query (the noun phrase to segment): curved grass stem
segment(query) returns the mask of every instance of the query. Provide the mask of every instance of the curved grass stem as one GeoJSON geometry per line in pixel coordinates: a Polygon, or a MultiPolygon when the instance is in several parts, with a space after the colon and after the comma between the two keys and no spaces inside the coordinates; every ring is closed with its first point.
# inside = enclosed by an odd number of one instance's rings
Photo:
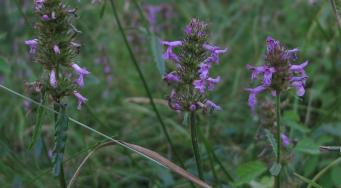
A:
{"type": "Polygon", "coordinates": [[[182,167],[184,166],[184,165],[181,159],[177,153],[173,143],[166,128],[165,124],[162,119],[160,114],[156,106],[146,81],[141,69],[139,66],[135,56],[127,39],[127,37],[120,21],[118,16],[117,11],[115,4],[113,0],[110,0],[111,5],[116,22],[125,44],[133,63],[138,74],[142,82],[144,88],[151,103],[153,109],[160,124],[162,128],[162,130],[170,146],[175,158],[175,160],[179,162],[182,167]]]}
{"type": "Polygon", "coordinates": [[[192,144],[194,155],[196,162],[197,169],[198,175],[201,180],[203,180],[203,175],[201,165],[200,153],[198,145],[197,128],[195,120],[195,112],[191,112],[190,115],[190,122],[191,136],[192,144]]]}

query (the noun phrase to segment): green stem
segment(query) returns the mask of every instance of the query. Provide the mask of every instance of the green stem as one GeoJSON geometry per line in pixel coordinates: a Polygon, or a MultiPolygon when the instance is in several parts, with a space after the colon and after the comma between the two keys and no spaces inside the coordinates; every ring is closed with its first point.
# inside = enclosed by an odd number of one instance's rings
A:
{"type": "Polygon", "coordinates": [[[203,180],[203,175],[201,166],[201,162],[199,149],[198,144],[197,132],[197,128],[195,122],[195,112],[191,112],[190,115],[190,121],[191,137],[193,149],[194,154],[196,162],[197,169],[198,175],[201,180],[203,180]]]}
{"type": "Polygon", "coordinates": [[[208,159],[212,160],[212,164],[214,160],[219,166],[225,175],[227,180],[229,181],[225,181],[232,187],[234,187],[233,182],[234,184],[234,180],[233,178],[226,169],[216,155],[212,147],[200,128],[198,128],[199,130],[198,129],[199,134],[199,138],[203,140],[204,145],[206,149],[209,154],[210,158],[208,159]]]}
{"type": "Polygon", "coordinates": [[[182,167],[184,167],[184,164],[181,159],[177,153],[175,148],[169,135],[164,122],[163,121],[159,112],[156,106],[151,93],[148,86],[141,69],[139,66],[134,54],[127,39],[127,37],[120,21],[117,12],[115,4],[113,0],[110,0],[111,5],[116,22],[125,44],[133,63],[138,74],[143,84],[143,86],[146,92],[157,118],[160,123],[163,132],[169,144],[174,155],[176,160],[179,162],[182,167]]]}
{"type": "MultiPolygon", "coordinates": [[[[64,174],[64,170],[63,163],[61,163],[60,166],[60,170],[59,179],[60,185],[62,188],[66,188],[67,187],[65,178],[64,174]]],[[[54,119],[55,123],[56,126],[58,120],[58,116],[60,112],[60,105],[59,101],[55,103],[54,106],[54,110],[59,113],[55,113],[54,115],[54,119]]]]}
{"type": "Polygon", "coordinates": [[[314,183],[324,174],[332,167],[336,165],[341,162],[341,157],[339,157],[328,165],[317,174],[315,176],[311,181],[312,183],[308,183],[310,184],[306,187],[308,188],[311,188],[312,186],[313,182],[314,183]]]}
{"type": "MultiPolygon", "coordinates": [[[[280,135],[281,135],[280,116],[280,93],[277,93],[276,100],[276,114],[277,130],[276,134],[277,144],[277,156],[276,160],[277,164],[280,164],[281,160],[281,139],[280,135]]],[[[275,178],[275,188],[280,188],[281,183],[280,182],[280,172],[275,178]]]]}

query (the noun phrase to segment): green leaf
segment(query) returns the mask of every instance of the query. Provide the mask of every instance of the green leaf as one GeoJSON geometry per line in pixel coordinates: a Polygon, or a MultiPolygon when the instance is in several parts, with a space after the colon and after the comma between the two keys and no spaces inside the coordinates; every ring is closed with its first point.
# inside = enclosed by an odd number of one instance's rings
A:
{"type": "Polygon", "coordinates": [[[303,140],[299,141],[295,148],[296,151],[302,152],[308,154],[316,155],[320,153],[319,151],[319,147],[316,143],[315,144],[313,140],[308,138],[304,138],[303,140]]]}
{"type": "Polygon", "coordinates": [[[311,181],[311,180],[296,173],[294,173],[294,175],[304,182],[308,184],[311,184],[313,187],[318,188],[323,188],[323,187],[316,183],[311,181]]]}
{"type": "Polygon", "coordinates": [[[10,71],[10,66],[7,62],[5,58],[1,57],[0,58],[0,73],[2,73],[6,75],[10,74],[11,70],[10,71]]]}
{"type": "Polygon", "coordinates": [[[341,172],[341,167],[337,166],[336,167],[332,169],[331,173],[331,177],[333,182],[336,188],[337,187],[341,185],[341,180],[340,176],[341,172]]]}
{"type": "Polygon", "coordinates": [[[277,158],[278,155],[277,150],[277,143],[272,133],[267,129],[265,129],[266,136],[272,147],[272,149],[276,158],[277,158]]]}
{"type": "Polygon", "coordinates": [[[52,162],[53,166],[53,173],[56,177],[57,176],[60,174],[61,170],[61,166],[63,162],[64,151],[67,137],[66,133],[68,126],[68,117],[65,112],[65,106],[60,106],[61,110],[60,114],[58,115],[58,119],[55,125],[55,144],[53,152],[52,162]]]}
{"type": "Polygon", "coordinates": [[[282,167],[281,164],[275,163],[274,163],[270,169],[269,172],[270,170],[271,175],[276,176],[278,176],[280,172],[282,167]]]}
{"type": "Polygon", "coordinates": [[[260,161],[253,161],[251,162],[245,163],[239,166],[237,170],[237,175],[239,178],[237,185],[239,186],[249,182],[254,179],[261,175],[262,173],[266,171],[267,167],[266,168],[265,164],[260,161]]]}
{"type": "Polygon", "coordinates": [[[284,123],[289,127],[298,131],[303,132],[301,133],[306,133],[310,132],[310,129],[305,127],[302,125],[294,121],[288,119],[284,119],[284,123]]]}
{"type": "Polygon", "coordinates": [[[161,52],[162,47],[161,47],[159,38],[152,33],[150,37],[151,39],[151,46],[152,52],[154,59],[154,60],[157,64],[157,67],[161,76],[164,76],[165,74],[165,67],[164,60],[162,58],[162,50],[161,52]]]}
{"type": "MultiPolygon", "coordinates": [[[[32,148],[36,142],[38,137],[40,136],[41,132],[42,122],[46,112],[45,108],[44,108],[41,106],[40,105],[37,111],[36,122],[34,129],[33,134],[30,145],[29,144],[29,149],[33,149],[32,148]]],[[[42,104],[44,104],[46,99],[45,94],[43,98],[42,104]]]]}

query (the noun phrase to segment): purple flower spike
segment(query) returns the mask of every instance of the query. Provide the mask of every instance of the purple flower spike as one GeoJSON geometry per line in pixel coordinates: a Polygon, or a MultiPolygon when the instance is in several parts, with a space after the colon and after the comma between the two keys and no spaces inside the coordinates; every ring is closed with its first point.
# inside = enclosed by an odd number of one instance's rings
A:
{"type": "Polygon", "coordinates": [[[48,15],[46,14],[45,14],[40,18],[44,21],[49,21],[50,19],[48,15]]]}
{"type": "Polygon", "coordinates": [[[220,111],[221,109],[221,107],[212,102],[213,101],[208,100],[205,102],[205,106],[209,109],[216,111],[220,111]]]}
{"type": "Polygon", "coordinates": [[[35,54],[37,49],[38,43],[38,39],[34,39],[30,40],[24,41],[26,42],[24,43],[30,47],[30,52],[28,53],[32,54],[35,54]]]}
{"type": "Polygon", "coordinates": [[[177,83],[181,81],[180,77],[178,76],[176,72],[172,72],[168,74],[164,77],[164,80],[168,83],[177,83]]]}
{"type": "Polygon", "coordinates": [[[210,78],[210,76],[207,80],[208,86],[208,90],[210,91],[214,90],[216,84],[220,82],[221,79],[220,76],[215,77],[217,78],[210,78]]]}
{"type": "Polygon", "coordinates": [[[87,99],[88,98],[83,97],[79,92],[75,91],[74,90],[74,95],[77,99],[78,100],[78,104],[77,109],[80,110],[81,110],[82,105],[85,103],[86,103],[87,99]]]}
{"type": "Polygon", "coordinates": [[[284,146],[289,146],[290,145],[290,141],[288,137],[283,133],[282,132],[280,136],[282,141],[282,142],[284,146]]]}
{"type": "Polygon", "coordinates": [[[173,48],[176,47],[180,46],[182,45],[182,41],[170,41],[172,42],[165,41],[161,41],[161,44],[167,46],[168,46],[166,52],[162,55],[163,59],[168,60],[166,59],[171,60],[173,60],[177,62],[179,62],[180,61],[178,56],[174,53],[173,52],[173,48]]]}
{"type": "Polygon", "coordinates": [[[256,95],[265,90],[266,88],[263,86],[258,86],[255,88],[246,88],[245,90],[251,93],[249,95],[248,103],[251,109],[252,110],[254,111],[257,101],[256,99],[256,95]]]}
{"type": "Polygon", "coordinates": [[[84,76],[89,74],[91,73],[87,71],[87,69],[79,67],[78,65],[74,63],[74,64],[71,65],[75,72],[77,72],[79,75],[78,79],[76,81],[77,84],[81,87],[85,86],[84,85],[84,76]]]}
{"type": "Polygon", "coordinates": [[[60,54],[60,49],[58,45],[54,45],[53,49],[55,53],[56,54],[60,54]]]}
{"type": "Polygon", "coordinates": [[[50,79],[49,80],[51,87],[56,88],[57,88],[57,83],[56,74],[54,69],[52,69],[50,73],[50,79]]]}
{"type": "Polygon", "coordinates": [[[195,80],[193,83],[194,88],[198,90],[199,92],[203,94],[205,91],[205,80],[195,80]]]}

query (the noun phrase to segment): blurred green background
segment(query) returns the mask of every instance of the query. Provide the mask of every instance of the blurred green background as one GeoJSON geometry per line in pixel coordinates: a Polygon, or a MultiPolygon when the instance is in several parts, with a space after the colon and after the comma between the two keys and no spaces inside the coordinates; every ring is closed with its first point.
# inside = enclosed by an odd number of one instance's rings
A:
{"type": "MultiPolygon", "coordinates": [[[[262,64],[266,48],[265,39],[269,34],[290,48],[300,48],[299,63],[309,59],[307,89],[304,97],[298,98],[292,90],[284,98],[283,121],[286,133],[292,142],[285,150],[284,159],[287,163],[284,176],[286,187],[304,187],[308,185],[295,176],[294,172],[310,179],[329,164],[340,156],[339,152],[320,152],[318,146],[323,145],[339,145],[341,133],[341,31],[330,0],[284,0],[280,1],[264,0],[140,0],[141,5],[146,15],[150,5],[163,7],[156,15],[157,19],[152,29],[155,35],[164,40],[179,40],[183,38],[183,28],[191,18],[198,18],[209,23],[209,41],[219,46],[229,48],[229,54],[221,57],[221,64],[213,67],[213,75],[221,75],[223,81],[218,86],[217,90],[211,94],[211,99],[221,106],[224,110],[208,115],[200,115],[200,126],[218,158],[229,172],[240,182],[240,187],[269,188],[273,181],[269,170],[274,160],[270,145],[263,131],[266,127],[262,126],[263,109],[253,117],[247,104],[248,94],[242,89],[252,87],[249,71],[245,69],[246,64],[262,64]]],[[[171,153],[158,121],[146,97],[145,91],[130,58],[113,16],[109,1],[101,0],[64,0],[65,3],[78,9],[78,16],[75,25],[82,32],[78,40],[82,45],[79,61],[81,66],[87,67],[91,74],[86,80],[86,85],[82,92],[88,99],[87,106],[80,111],[76,111],[76,102],[71,96],[68,101],[68,115],[110,136],[148,148],[172,159],[171,153]]],[[[28,149],[36,117],[37,107],[3,90],[0,91],[0,187],[59,187],[57,178],[52,176],[52,167],[48,154],[53,148],[53,114],[48,112],[43,120],[43,134],[33,149],[28,149]]],[[[101,149],[94,154],[80,172],[74,187],[190,187],[187,181],[146,159],[119,146],[114,146],[101,149]]],[[[36,19],[33,9],[33,2],[29,0],[0,0],[0,83],[20,93],[24,93],[24,83],[38,79],[41,72],[41,66],[33,63],[24,41],[35,37],[33,26],[36,19]]],[[[170,90],[163,81],[156,60],[160,55],[140,16],[136,7],[131,0],[116,0],[119,15],[131,45],[146,78],[155,99],[165,99],[170,90]]],[[[70,122],[65,153],[65,174],[68,181],[84,157],[95,144],[105,140],[101,137],[70,122]]],[[[183,122],[183,114],[176,113],[161,102],[157,105],[166,124],[172,139],[185,164],[187,170],[194,174],[196,170],[191,148],[189,129],[183,122]]],[[[205,171],[205,180],[216,187],[228,187],[228,181],[218,164],[214,164],[217,180],[213,175],[205,148],[201,139],[200,145],[205,171]]],[[[341,185],[341,165],[335,165],[320,177],[317,183],[323,187],[337,187],[341,185]]],[[[263,106],[271,100],[270,96],[261,96],[258,105],[263,106]]],[[[340,1],[336,0],[336,11],[341,10],[340,1]]],[[[170,70],[166,61],[166,71],[170,70]]]]}

